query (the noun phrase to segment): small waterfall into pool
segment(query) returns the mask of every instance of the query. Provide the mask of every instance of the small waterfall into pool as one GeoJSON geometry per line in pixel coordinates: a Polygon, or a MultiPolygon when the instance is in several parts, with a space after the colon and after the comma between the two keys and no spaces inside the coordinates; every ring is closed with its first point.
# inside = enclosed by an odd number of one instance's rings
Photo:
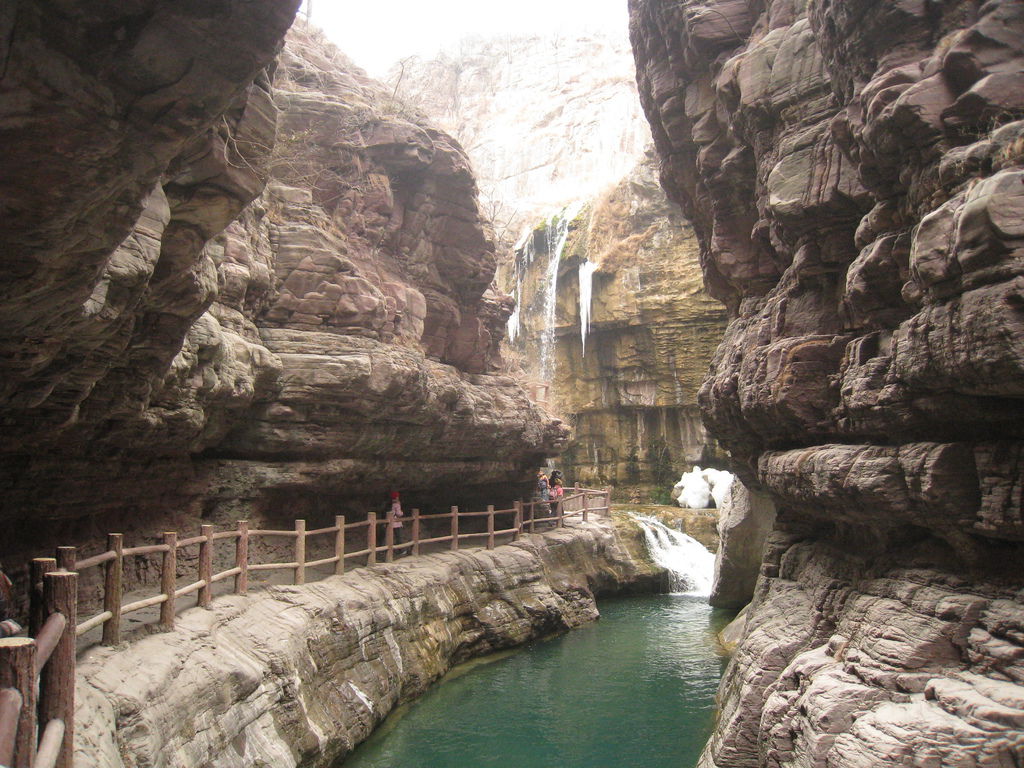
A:
{"type": "Polygon", "coordinates": [[[704,596],[710,595],[713,580],[715,556],[696,540],[685,534],[671,529],[655,518],[647,516],[633,515],[634,519],[639,523],[644,533],[648,551],[653,561],[667,570],[669,574],[669,588],[671,593],[704,596]]]}

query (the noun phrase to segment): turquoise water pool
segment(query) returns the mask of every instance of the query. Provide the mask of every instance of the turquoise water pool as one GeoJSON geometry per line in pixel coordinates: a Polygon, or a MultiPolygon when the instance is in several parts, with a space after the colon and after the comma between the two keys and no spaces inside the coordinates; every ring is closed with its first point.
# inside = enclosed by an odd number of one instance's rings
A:
{"type": "Polygon", "coordinates": [[[382,727],[342,764],[345,768],[474,768],[481,765],[514,768],[689,768],[695,765],[713,723],[714,697],[725,661],[715,651],[714,634],[730,616],[709,608],[704,597],[664,595],[601,602],[601,621],[556,638],[535,643],[484,663],[478,662],[460,669],[418,700],[392,714],[382,727]]]}

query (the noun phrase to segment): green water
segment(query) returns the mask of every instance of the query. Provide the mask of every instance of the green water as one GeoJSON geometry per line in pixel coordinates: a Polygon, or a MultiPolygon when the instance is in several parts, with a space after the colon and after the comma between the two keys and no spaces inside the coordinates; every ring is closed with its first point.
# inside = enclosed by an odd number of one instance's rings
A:
{"type": "Polygon", "coordinates": [[[601,602],[601,621],[554,639],[535,643],[490,662],[464,668],[411,704],[393,713],[382,727],[344,762],[344,768],[476,768],[483,765],[512,768],[686,768],[695,766],[712,724],[715,692],[725,662],[715,654],[713,634],[729,618],[709,608],[704,598],[664,595],[601,602]]]}

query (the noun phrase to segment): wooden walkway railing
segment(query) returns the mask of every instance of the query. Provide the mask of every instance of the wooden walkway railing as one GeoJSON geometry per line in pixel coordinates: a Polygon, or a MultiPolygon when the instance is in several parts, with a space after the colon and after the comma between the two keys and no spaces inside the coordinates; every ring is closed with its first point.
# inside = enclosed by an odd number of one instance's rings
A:
{"type": "Polygon", "coordinates": [[[52,558],[33,562],[29,637],[0,639],[0,765],[12,768],[71,768],[73,757],[75,658],[75,632],[77,597],[77,573],[55,570],[56,562],[52,558]]]}
{"type": "Polygon", "coordinates": [[[294,530],[250,530],[248,521],[238,521],[236,529],[217,532],[212,525],[202,525],[198,536],[178,540],[177,532],[164,532],[161,543],[125,548],[122,534],[108,534],[106,551],[79,561],[75,547],[58,547],[56,558],[38,558],[32,562],[29,638],[0,639],[0,768],[72,768],[72,750],[76,637],[102,626],[102,644],[115,645],[121,642],[124,615],[159,605],[159,624],[166,629],[174,628],[177,598],[196,593],[198,606],[210,606],[213,584],[232,578],[234,594],[247,594],[251,572],[291,570],[293,584],[305,584],[309,568],[332,566],[333,574],[343,574],[350,559],[365,558],[365,566],[374,565],[382,554],[386,562],[392,562],[397,552],[418,555],[426,544],[448,544],[450,550],[458,551],[461,543],[483,541],[487,549],[494,549],[497,536],[510,535],[514,541],[524,532],[534,533],[542,523],[561,529],[568,519],[610,512],[609,491],[575,488],[560,502],[516,502],[511,509],[464,512],[453,506],[448,513],[422,515],[418,509],[402,519],[404,530],[411,529],[410,541],[397,543],[391,514],[379,516],[371,512],[365,521],[349,523],[340,515],[330,527],[307,531],[305,520],[296,520],[294,530]],[[124,603],[124,570],[125,558],[161,554],[160,594],[124,603]],[[77,622],[77,578],[82,571],[103,566],[103,611],[77,622]],[[294,539],[292,561],[250,564],[249,544],[260,537],[294,539]],[[198,546],[197,580],[182,587],[177,586],[178,551],[198,546]],[[214,545],[220,541],[234,541],[233,567],[214,574],[214,545]],[[332,556],[310,561],[307,557],[307,541],[314,537],[331,537],[332,556]],[[347,533],[359,530],[365,534],[365,546],[357,551],[346,552],[347,533]],[[424,529],[446,519],[450,526],[446,535],[423,538],[424,529]],[[486,530],[466,531],[461,521],[486,518],[486,530]]]}

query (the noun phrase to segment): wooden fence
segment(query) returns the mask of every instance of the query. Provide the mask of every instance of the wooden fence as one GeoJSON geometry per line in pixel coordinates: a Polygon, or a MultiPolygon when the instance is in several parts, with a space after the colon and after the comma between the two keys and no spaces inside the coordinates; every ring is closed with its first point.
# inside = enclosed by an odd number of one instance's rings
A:
{"type": "Polygon", "coordinates": [[[56,558],[39,558],[32,561],[29,638],[0,639],[0,768],[72,768],[72,755],[76,637],[102,626],[102,644],[115,645],[121,642],[123,616],[159,605],[159,624],[168,630],[174,627],[177,598],[195,593],[199,607],[210,605],[214,584],[232,578],[234,594],[246,594],[252,572],[291,570],[293,584],[306,584],[307,569],[330,566],[335,574],[344,574],[348,561],[361,557],[370,566],[381,556],[390,563],[398,553],[419,554],[425,545],[445,545],[456,552],[463,543],[483,542],[487,549],[494,549],[497,537],[510,535],[514,541],[524,532],[535,533],[539,527],[562,528],[568,519],[610,512],[609,491],[575,487],[559,502],[516,502],[511,509],[464,512],[453,506],[448,513],[422,515],[417,508],[403,520],[402,530],[412,530],[408,541],[397,542],[393,516],[370,514],[365,521],[347,523],[344,516],[336,516],[334,526],[307,531],[305,520],[296,520],[294,530],[250,530],[248,521],[238,521],[236,529],[217,532],[212,525],[202,525],[198,536],[179,540],[177,532],[164,532],[161,543],[125,548],[122,534],[108,534],[106,551],[79,561],[74,547],[58,547],[56,558]],[[161,554],[160,594],[124,603],[124,570],[125,558],[161,554]],[[103,566],[103,610],[79,623],[77,617],[79,572],[103,566]],[[293,539],[293,558],[290,562],[250,563],[249,546],[252,539],[261,537],[293,539]],[[181,587],[177,585],[178,551],[191,547],[199,548],[196,581],[181,587]],[[234,541],[234,567],[214,574],[214,546],[218,541],[234,541]],[[332,556],[310,561],[307,557],[307,541],[313,537],[332,537],[332,556]],[[358,530],[365,534],[365,547],[353,552],[346,551],[347,532],[358,530]],[[449,521],[446,535],[423,538],[423,532],[442,521],[449,521]],[[486,518],[485,531],[467,531],[461,522],[486,518]]]}
{"type": "Polygon", "coordinates": [[[77,599],[77,573],[56,569],[56,559],[40,559],[33,562],[30,608],[29,637],[0,639],[0,765],[15,768],[71,768],[73,757],[75,660],[75,634],[77,599]]]}

